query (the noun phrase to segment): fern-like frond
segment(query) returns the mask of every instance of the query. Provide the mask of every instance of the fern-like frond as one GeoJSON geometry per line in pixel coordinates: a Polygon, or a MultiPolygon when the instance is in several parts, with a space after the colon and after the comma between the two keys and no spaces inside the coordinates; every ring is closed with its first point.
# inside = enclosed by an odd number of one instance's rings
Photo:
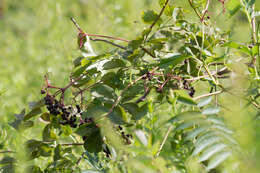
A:
{"type": "Polygon", "coordinates": [[[233,153],[234,155],[235,150],[239,148],[236,141],[232,136],[234,132],[228,128],[223,119],[222,119],[217,115],[219,112],[219,108],[214,107],[210,107],[199,111],[189,111],[181,113],[176,116],[169,121],[176,125],[175,132],[181,132],[185,135],[184,140],[187,141],[192,141],[194,148],[191,156],[197,157],[199,162],[203,162],[203,164],[206,164],[206,170],[209,171],[212,169],[216,168],[222,163],[228,159],[233,153]]]}

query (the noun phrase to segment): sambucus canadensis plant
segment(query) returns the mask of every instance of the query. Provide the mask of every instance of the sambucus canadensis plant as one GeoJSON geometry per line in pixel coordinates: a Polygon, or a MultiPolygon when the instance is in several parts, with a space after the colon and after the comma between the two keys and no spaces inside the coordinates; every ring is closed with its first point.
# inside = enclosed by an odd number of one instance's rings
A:
{"type": "MultiPolygon", "coordinates": [[[[46,124],[42,132],[42,140],[30,139],[25,144],[30,159],[46,158],[46,164],[39,166],[32,164],[28,169],[33,172],[89,172],[139,172],[212,172],[226,170],[235,172],[240,169],[239,158],[242,149],[234,136],[235,132],[228,124],[225,115],[234,113],[231,108],[225,107],[224,101],[227,97],[246,102],[245,107],[251,107],[259,111],[260,106],[257,100],[259,96],[259,24],[256,19],[260,13],[254,11],[254,0],[231,1],[227,9],[230,16],[240,10],[246,14],[251,27],[251,43],[238,43],[230,40],[230,32],[224,32],[214,26],[208,13],[211,1],[188,0],[190,6],[198,17],[200,21],[194,22],[187,20],[185,10],[179,7],[175,7],[173,2],[169,0],[160,0],[161,11],[157,13],[153,9],[142,13],[142,19],[148,26],[135,39],[130,41],[125,39],[87,33],[71,18],[78,31],[78,45],[83,55],[75,59],[74,67],[67,85],[63,87],[54,86],[45,74],[45,84],[41,91],[42,99],[30,105],[31,109],[28,113],[22,111],[10,125],[20,130],[26,128],[32,127],[36,116],[40,115],[40,119],[46,124]],[[97,55],[91,45],[92,41],[103,42],[111,45],[111,50],[97,55]],[[233,82],[240,78],[249,78],[249,85],[245,86],[233,82]],[[247,74],[235,68],[245,63],[247,74]],[[234,54],[245,59],[234,58],[234,54]],[[119,44],[120,40],[126,44],[119,44]]],[[[14,158],[7,156],[0,163],[7,163],[0,169],[5,170],[17,167],[17,162],[14,158]]],[[[217,0],[223,4],[223,13],[226,13],[225,1],[217,0]]]]}

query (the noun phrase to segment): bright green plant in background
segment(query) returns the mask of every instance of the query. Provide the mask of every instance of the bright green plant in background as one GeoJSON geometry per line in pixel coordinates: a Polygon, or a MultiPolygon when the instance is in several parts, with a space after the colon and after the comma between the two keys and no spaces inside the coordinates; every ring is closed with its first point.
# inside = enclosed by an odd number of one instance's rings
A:
{"type": "Polygon", "coordinates": [[[74,60],[74,66],[69,77],[57,76],[69,81],[62,86],[53,84],[56,78],[50,79],[49,73],[44,76],[44,83],[41,91],[42,97],[39,101],[30,103],[30,111],[23,110],[15,115],[15,119],[6,124],[1,125],[0,153],[5,154],[0,161],[2,172],[146,172],[245,172],[249,170],[256,173],[259,169],[256,164],[258,160],[257,154],[260,150],[259,143],[254,137],[259,134],[255,129],[259,128],[259,71],[260,67],[259,44],[259,23],[257,19],[260,14],[255,8],[255,0],[229,0],[226,5],[224,0],[206,1],[187,0],[188,7],[182,8],[170,0],[159,0],[160,11],[150,9],[142,12],[141,17],[146,26],[135,39],[129,40],[112,36],[91,34],[82,27],[72,18],[73,23],[78,31],[78,38],[77,42],[82,54],[74,60]],[[248,41],[243,43],[232,40],[233,31],[223,31],[211,20],[218,15],[211,14],[212,5],[221,5],[221,15],[231,18],[238,14],[246,17],[248,21],[250,30],[248,41]],[[98,46],[92,47],[92,42],[108,45],[101,54],[97,52],[98,46]],[[187,9],[191,9],[194,16],[190,19],[187,9]],[[18,141],[23,143],[16,145],[18,141]]]}

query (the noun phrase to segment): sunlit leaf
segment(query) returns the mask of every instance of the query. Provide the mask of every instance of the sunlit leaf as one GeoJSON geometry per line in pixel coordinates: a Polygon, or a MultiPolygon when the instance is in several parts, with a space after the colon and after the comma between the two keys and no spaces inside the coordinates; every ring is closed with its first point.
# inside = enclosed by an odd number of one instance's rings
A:
{"type": "Polygon", "coordinates": [[[218,107],[207,107],[209,108],[205,108],[202,112],[202,114],[207,115],[211,115],[218,114],[220,110],[220,108],[218,107]]]}
{"type": "Polygon", "coordinates": [[[215,168],[224,161],[230,156],[231,156],[232,153],[230,152],[225,151],[220,153],[219,153],[210,160],[208,164],[207,169],[208,171],[215,168]]]}

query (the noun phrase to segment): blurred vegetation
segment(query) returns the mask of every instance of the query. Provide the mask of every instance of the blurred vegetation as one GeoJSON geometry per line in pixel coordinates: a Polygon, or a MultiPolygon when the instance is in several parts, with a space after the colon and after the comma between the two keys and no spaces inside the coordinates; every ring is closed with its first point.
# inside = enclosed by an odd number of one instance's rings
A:
{"type": "MultiPolygon", "coordinates": [[[[19,144],[23,140],[23,136],[35,138],[39,138],[41,131],[42,126],[40,122],[37,123],[41,128],[35,128],[35,133],[28,131],[24,132],[22,136],[6,124],[8,122],[14,118],[14,114],[20,113],[23,108],[28,107],[28,103],[40,98],[40,89],[44,85],[44,80],[43,76],[48,72],[57,86],[64,86],[69,79],[69,74],[72,68],[73,60],[80,55],[76,43],[77,30],[70,21],[70,17],[75,17],[83,29],[88,33],[108,35],[125,38],[130,40],[135,38],[145,26],[141,21],[141,12],[147,9],[154,9],[158,11],[160,8],[156,0],[77,0],[73,1],[69,0],[46,0],[42,1],[38,0],[0,0],[0,79],[0,126],[5,129],[3,133],[11,133],[12,137],[9,146],[22,151],[24,148],[19,144]]],[[[242,158],[248,161],[245,165],[255,171],[260,170],[260,150],[260,124],[259,113],[252,109],[244,109],[239,107],[236,98],[233,98],[228,95],[222,98],[226,106],[233,110],[237,110],[236,114],[228,114],[224,116],[237,131],[237,137],[242,145],[248,152],[252,152],[249,158],[242,158]],[[256,118],[252,122],[252,118],[258,114],[256,118]]],[[[231,30],[231,40],[242,42],[249,42],[251,38],[248,23],[246,17],[243,13],[239,13],[235,16],[229,18],[227,12],[223,12],[223,5],[216,0],[212,2],[209,12],[212,21],[222,30],[231,30]]],[[[176,6],[180,6],[189,9],[187,12],[189,20],[198,22],[197,18],[194,14],[187,1],[176,0],[176,6]]],[[[110,45],[98,42],[93,44],[94,48],[98,54],[110,49],[110,45]]],[[[15,155],[22,160],[26,160],[26,153],[22,152],[15,155]]],[[[235,85],[247,85],[247,79],[241,79],[235,85]]],[[[260,1],[256,0],[256,10],[260,10],[260,1]]],[[[5,140],[5,135],[0,134],[0,150],[1,148],[1,140],[5,140]]],[[[238,68],[243,68],[238,63],[238,68]]],[[[133,161],[129,165],[137,163],[133,161]]],[[[161,164],[166,164],[159,161],[157,162],[161,164]]]]}

